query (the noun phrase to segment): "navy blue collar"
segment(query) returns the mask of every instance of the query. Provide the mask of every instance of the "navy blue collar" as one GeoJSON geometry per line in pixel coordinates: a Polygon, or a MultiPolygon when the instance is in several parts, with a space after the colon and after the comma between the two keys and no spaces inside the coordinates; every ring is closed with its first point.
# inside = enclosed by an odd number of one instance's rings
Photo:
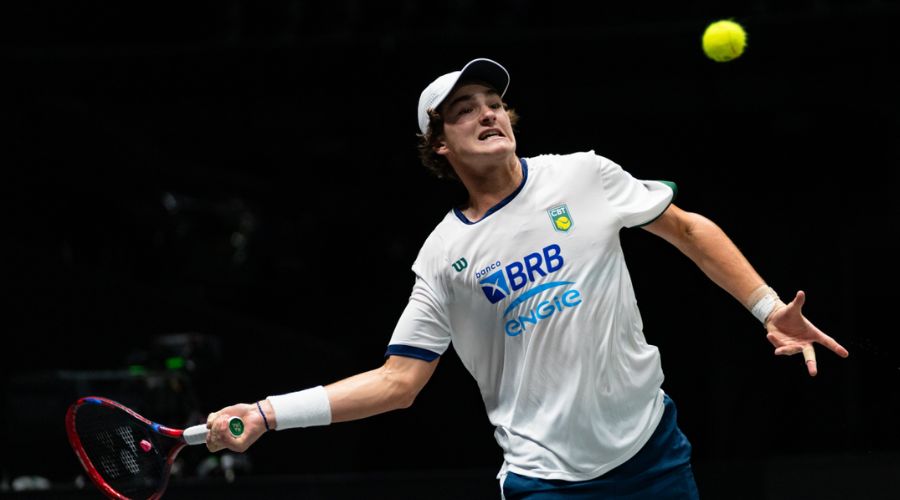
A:
{"type": "Polygon", "coordinates": [[[471,225],[483,220],[503,207],[515,198],[525,185],[528,177],[528,169],[526,160],[524,158],[520,158],[520,162],[523,174],[523,178],[519,186],[508,196],[494,206],[489,209],[481,219],[474,221],[469,221],[459,208],[453,208],[453,211],[459,220],[466,224],[471,225]]]}

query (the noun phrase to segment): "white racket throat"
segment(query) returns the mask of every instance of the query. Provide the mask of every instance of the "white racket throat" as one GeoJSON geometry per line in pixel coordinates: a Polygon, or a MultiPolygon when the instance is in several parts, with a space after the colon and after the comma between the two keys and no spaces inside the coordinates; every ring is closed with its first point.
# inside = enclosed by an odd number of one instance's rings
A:
{"type": "Polygon", "coordinates": [[[200,424],[184,429],[183,438],[187,444],[194,445],[205,444],[208,431],[206,424],[200,424]]]}

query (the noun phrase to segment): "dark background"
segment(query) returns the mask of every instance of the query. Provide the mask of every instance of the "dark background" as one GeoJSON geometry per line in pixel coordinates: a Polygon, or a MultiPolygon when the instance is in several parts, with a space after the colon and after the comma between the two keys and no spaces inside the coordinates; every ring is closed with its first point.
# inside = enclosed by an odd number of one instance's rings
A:
{"type": "MultiPolygon", "coordinates": [[[[801,359],[775,357],[758,322],[671,246],[641,230],[621,233],[650,342],[661,348],[667,391],[679,406],[679,423],[694,445],[694,465],[703,498],[894,498],[900,486],[900,389],[896,321],[898,270],[898,3],[894,1],[724,2],[485,2],[234,1],[185,4],[30,1],[4,5],[2,20],[3,209],[2,281],[6,296],[0,364],[2,390],[0,496],[29,481],[51,488],[31,497],[96,496],[95,490],[73,486],[81,470],[64,437],[63,418],[68,404],[86,394],[113,397],[155,420],[178,427],[195,423],[222,406],[330,382],[377,366],[414,281],[409,267],[426,235],[460,197],[459,188],[432,178],[417,161],[415,109],[420,91],[434,78],[480,56],[499,60],[512,74],[506,99],[521,115],[517,136],[521,156],[595,149],[639,178],[675,180],[679,185],[678,206],[707,215],[725,229],[771,286],[787,301],[800,288],[808,293],[805,315],[852,352],[845,361],[819,348],[819,377],[806,377],[801,359]],[[713,63],[701,51],[700,38],[707,23],[725,17],[741,22],[749,33],[747,53],[730,63],[713,63]]],[[[235,458],[236,480],[227,484],[227,461],[195,447],[182,451],[183,469],[168,490],[172,498],[460,498],[498,498],[494,476],[502,461],[474,381],[450,350],[412,409],[351,423],[267,435],[244,456],[235,458]]]]}

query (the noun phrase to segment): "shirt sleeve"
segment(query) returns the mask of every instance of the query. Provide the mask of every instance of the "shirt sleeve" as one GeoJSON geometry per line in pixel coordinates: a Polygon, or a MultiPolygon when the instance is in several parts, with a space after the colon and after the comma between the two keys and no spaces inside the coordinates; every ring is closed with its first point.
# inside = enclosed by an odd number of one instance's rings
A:
{"type": "Polygon", "coordinates": [[[397,355],[416,358],[431,361],[443,354],[449,346],[451,339],[448,317],[444,306],[437,293],[421,276],[417,275],[409,301],[396,325],[385,356],[397,355]]]}
{"type": "Polygon", "coordinates": [[[648,224],[660,216],[672,202],[677,192],[677,186],[671,181],[642,180],[636,179],[616,163],[603,157],[599,156],[603,186],[608,202],[617,213],[624,227],[634,227],[648,224]]]}

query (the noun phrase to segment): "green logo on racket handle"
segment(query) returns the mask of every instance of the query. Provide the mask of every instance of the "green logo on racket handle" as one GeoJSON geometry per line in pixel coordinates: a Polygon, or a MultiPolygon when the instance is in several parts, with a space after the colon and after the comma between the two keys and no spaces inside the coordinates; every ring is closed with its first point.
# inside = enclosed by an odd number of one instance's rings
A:
{"type": "Polygon", "coordinates": [[[229,430],[234,437],[238,437],[242,435],[244,431],[244,424],[242,420],[238,417],[231,417],[228,422],[229,430]]]}

